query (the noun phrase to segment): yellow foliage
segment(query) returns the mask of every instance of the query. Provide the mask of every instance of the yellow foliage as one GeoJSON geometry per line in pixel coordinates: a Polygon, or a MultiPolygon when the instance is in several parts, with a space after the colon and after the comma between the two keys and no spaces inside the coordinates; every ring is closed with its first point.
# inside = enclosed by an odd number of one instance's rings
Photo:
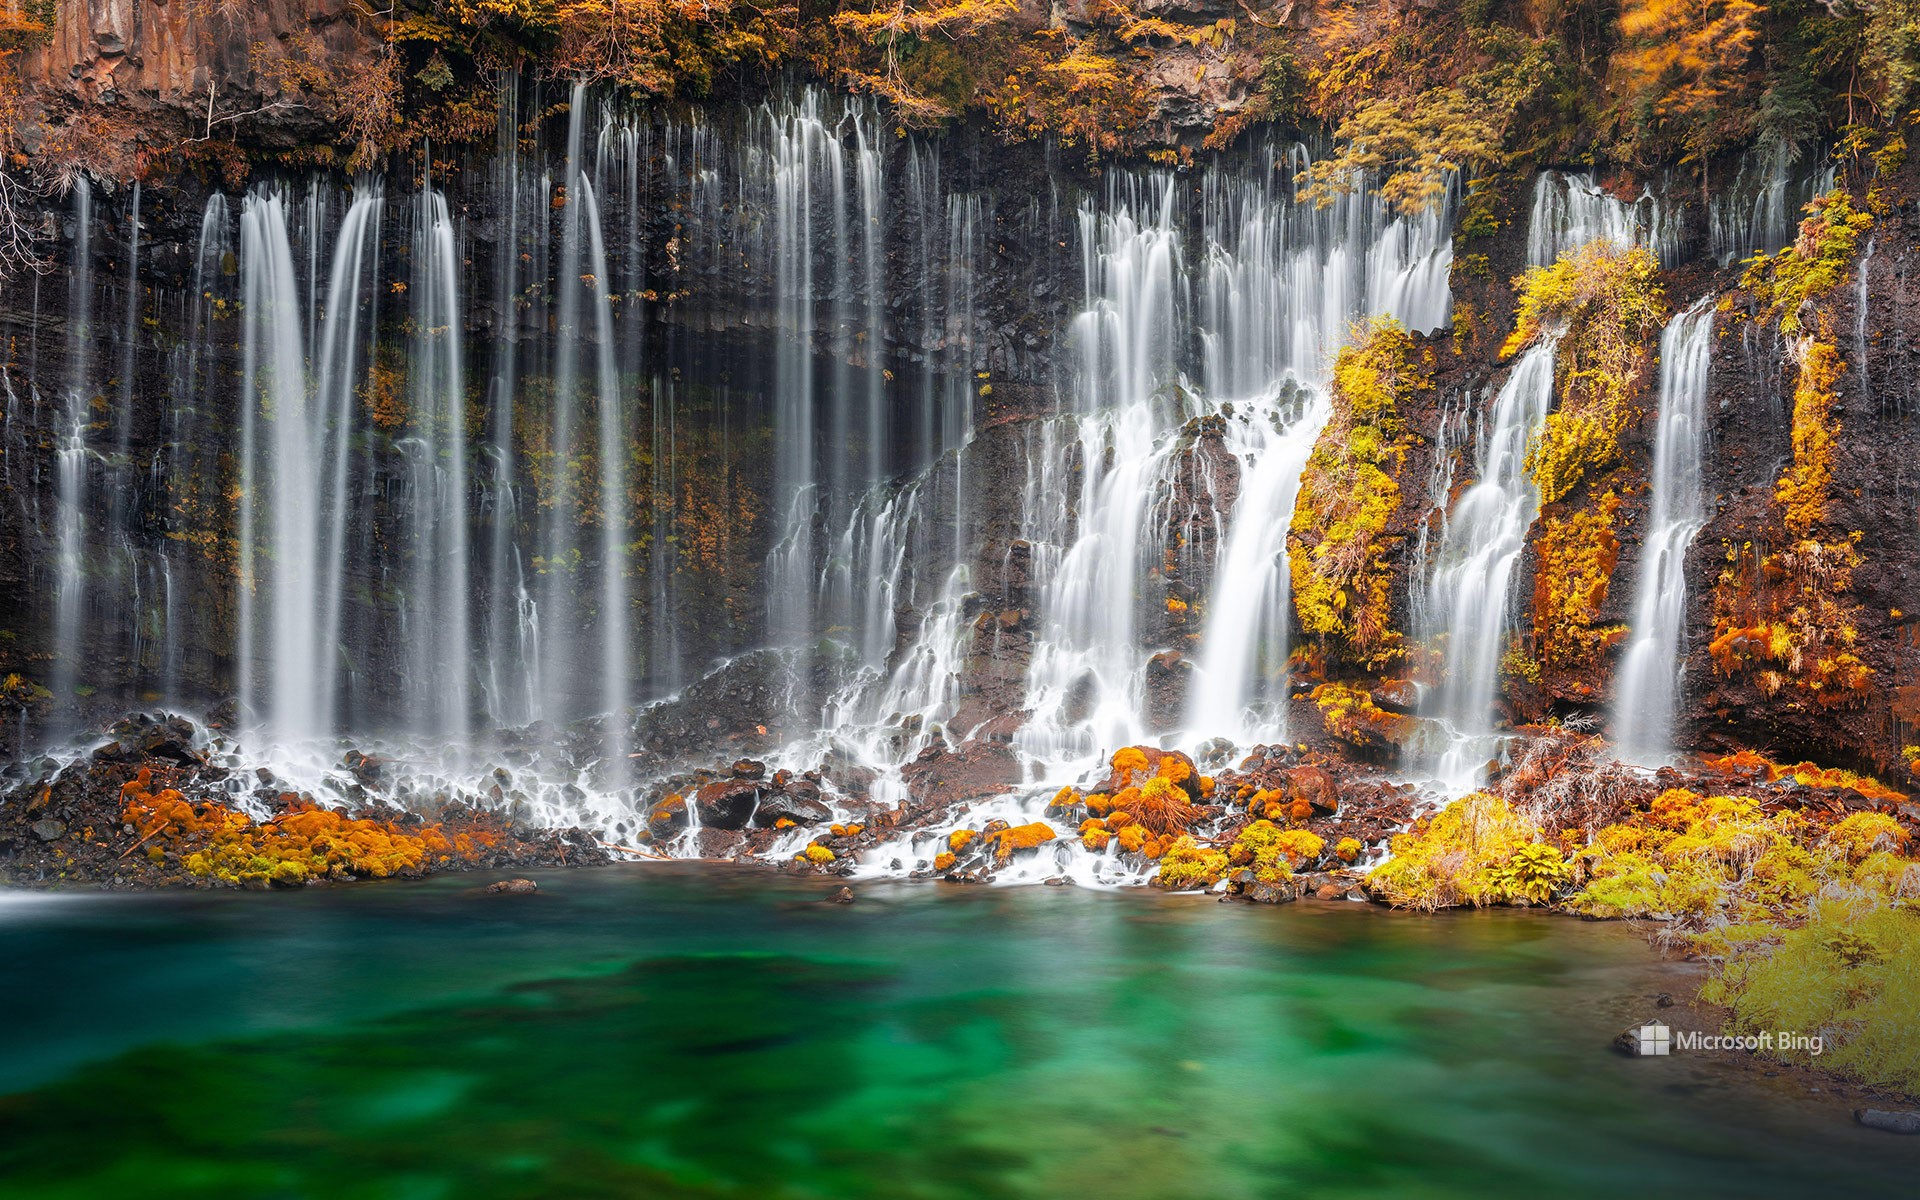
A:
{"type": "Polygon", "coordinates": [[[1394,905],[1428,911],[1459,905],[1483,906],[1525,900],[1536,904],[1548,898],[1568,872],[1558,850],[1539,842],[1539,827],[1500,798],[1478,791],[1452,803],[1392,840],[1392,858],[1368,874],[1367,883],[1372,893],[1394,905]]]}
{"type": "Polygon", "coordinates": [[[1180,836],[1160,859],[1160,868],[1152,881],[1158,886],[1169,889],[1185,889],[1210,886],[1224,876],[1229,866],[1227,853],[1214,848],[1197,846],[1188,836],[1180,836]]]}
{"type": "Polygon", "coordinates": [[[1776,499],[1780,502],[1789,533],[1796,538],[1806,538],[1824,521],[1833,472],[1833,459],[1838,431],[1832,414],[1835,386],[1844,367],[1835,348],[1829,340],[1815,339],[1804,345],[1794,397],[1792,428],[1793,460],[1776,484],[1776,499]]]}
{"type": "Polygon", "coordinates": [[[1595,665],[1606,650],[1622,641],[1628,633],[1624,625],[1599,626],[1597,622],[1618,562],[1619,543],[1613,532],[1613,522],[1621,501],[1611,490],[1597,499],[1590,508],[1545,520],[1536,544],[1539,561],[1534,577],[1533,635],[1536,660],[1545,668],[1562,670],[1595,665]]]}
{"type": "Polygon", "coordinates": [[[1419,349],[1404,328],[1388,317],[1370,324],[1336,357],[1331,394],[1334,412],[1305,465],[1288,536],[1289,566],[1294,607],[1303,630],[1318,640],[1324,652],[1373,668],[1397,655],[1401,637],[1390,622],[1394,577],[1385,534],[1402,500],[1397,473],[1404,468],[1410,440],[1397,409],[1400,402],[1432,387],[1433,352],[1419,349]]]}

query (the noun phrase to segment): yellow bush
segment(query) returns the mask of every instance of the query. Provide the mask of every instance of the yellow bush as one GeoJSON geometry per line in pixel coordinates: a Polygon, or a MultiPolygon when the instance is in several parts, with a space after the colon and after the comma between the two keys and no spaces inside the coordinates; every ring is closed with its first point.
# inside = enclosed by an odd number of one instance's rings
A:
{"type": "Polygon", "coordinates": [[[1459,905],[1485,906],[1524,900],[1535,876],[1553,872],[1559,853],[1546,846],[1552,857],[1529,858],[1524,879],[1502,871],[1522,848],[1535,844],[1539,831],[1531,820],[1513,811],[1503,799],[1476,791],[1417,823],[1412,831],[1392,838],[1392,858],[1368,874],[1367,883],[1375,895],[1396,906],[1428,911],[1459,905]]]}
{"type": "Polygon", "coordinates": [[[1176,840],[1160,859],[1160,868],[1154,879],[1155,885],[1170,889],[1186,889],[1210,886],[1223,877],[1228,869],[1228,855],[1220,850],[1196,845],[1191,838],[1183,835],[1176,840]]]}

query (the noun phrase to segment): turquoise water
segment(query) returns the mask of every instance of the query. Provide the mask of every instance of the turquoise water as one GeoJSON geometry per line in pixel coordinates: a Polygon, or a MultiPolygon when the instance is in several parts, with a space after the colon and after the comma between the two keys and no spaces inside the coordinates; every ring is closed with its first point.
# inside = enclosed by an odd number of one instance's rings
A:
{"type": "Polygon", "coordinates": [[[0,1191],[8,1196],[511,1197],[1364,1197],[1909,1194],[1920,1144],[1852,1127],[1843,1108],[1796,1085],[1704,1059],[1622,1060],[1608,1040],[1688,980],[1627,929],[1510,912],[1415,918],[1348,904],[1258,908],[1155,894],[866,883],[852,907],[819,903],[825,884],[709,868],[644,866],[541,874],[538,897],[478,897],[470,877],[287,893],[0,898],[0,1191]]]}

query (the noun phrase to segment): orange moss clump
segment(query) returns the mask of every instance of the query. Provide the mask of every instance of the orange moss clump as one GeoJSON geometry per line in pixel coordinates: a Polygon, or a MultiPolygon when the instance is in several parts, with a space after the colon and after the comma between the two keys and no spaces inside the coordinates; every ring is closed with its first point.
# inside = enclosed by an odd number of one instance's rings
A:
{"type": "Polygon", "coordinates": [[[1015,850],[1034,848],[1053,840],[1058,836],[1053,828],[1044,822],[1033,822],[1027,824],[1006,829],[992,835],[993,851],[996,860],[1003,863],[1010,859],[1015,850]]]}
{"type": "Polygon", "coordinates": [[[1111,764],[1122,785],[1131,784],[1133,773],[1148,769],[1148,761],[1145,754],[1140,748],[1129,746],[1118,751],[1112,756],[1111,764]]]}
{"type": "Polygon", "coordinates": [[[968,829],[959,829],[949,835],[948,842],[950,850],[957,853],[965,848],[981,835],[977,831],[968,829]]]}
{"type": "Polygon", "coordinates": [[[151,793],[151,772],[144,768],[122,790],[122,820],[136,827],[142,843],[152,842],[148,857],[160,862],[168,852],[180,855],[188,873],[232,885],[298,886],[315,879],[416,874],[433,867],[477,860],[499,844],[500,835],[490,832],[449,832],[439,823],[408,830],[389,822],[352,818],[289,794],[280,797],[287,810],[269,822],[257,823],[245,814],[215,803],[187,801],[175,788],[151,793]]]}
{"type": "Polygon", "coordinates": [[[1338,683],[1323,683],[1314,689],[1310,696],[1319,710],[1330,735],[1359,749],[1378,750],[1404,743],[1416,727],[1414,718],[1389,712],[1376,706],[1365,689],[1338,683]]]}
{"type": "Polygon", "coordinates": [[[950,870],[957,860],[956,855],[949,852],[942,852],[936,855],[933,865],[936,871],[944,872],[950,870]]]}
{"type": "Polygon", "coordinates": [[[796,858],[801,859],[817,864],[825,864],[835,861],[836,857],[834,850],[816,842],[808,845],[796,858]]]}

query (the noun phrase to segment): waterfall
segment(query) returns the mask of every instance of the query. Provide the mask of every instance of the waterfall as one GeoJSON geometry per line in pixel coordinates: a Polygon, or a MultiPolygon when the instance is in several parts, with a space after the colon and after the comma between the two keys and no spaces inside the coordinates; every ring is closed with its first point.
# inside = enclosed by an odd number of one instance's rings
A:
{"type": "Polygon", "coordinates": [[[1224,737],[1241,745],[1284,738],[1291,603],[1286,542],[1303,469],[1331,411],[1323,396],[1315,391],[1271,419],[1265,412],[1239,413],[1227,424],[1226,446],[1244,465],[1228,538],[1215,573],[1216,585],[1206,607],[1198,675],[1190,695],[1188,726],[1199,737],[1224,737]]]}
{"type": "MultiPolygon", "coordinates": [[[[206,200],[198,236],[187,306],[186,335],[174,349],[174,382],[163,419],[165,447],[155,466],[161,477],[155,487],[171,522],[189,510],[217,476],[218,453],[206,444],[207,425],[203,419],[213,390],[210,367],[215,315],[227,289],[226,276],[237,272],[228,202],[225,194],[215,191],[206,200]]],[[[195,631],[181,627],[181,610],[174,593],[175,574],[179,569],[180,544],[170,538],[161,549],[161,564],[166,587],[166,611],[163,626],[159,695],[170,704],[180,702],[187,644],[195,631]]]]}
{"type": "Polygon", "coordinates": [[[1567,252],[1598,240],[1623,248],[1642,247],[1652,252],[1662,265],[1671,266],[1680,260],[1684,227],[1683,212],[1645,188],[1638,199],[1630,203],[1601,190],[1590,175],[1544,171],[1536,179],[1528,232],[1528,265],[1546,267],[1567,252]]]}
{"type": "Polygon", "coordinates": [[[1439,778],[1454,787],[1469,786],[1498,748],[1492,725],[1498,678],[1508,639],[1511,576],[1539,507],[1538,493],[1523,467],[1528,445],[1537,436],[1554,397],[1555,334],[1538,342],[1520,357],[1494,399],[1491,415],[1479,431],[1475,481],[1447,515],[1424,606],[1431,627],[1419,631],[1427,644],[1441,646],[1445,674],[1428,712],[1447,732],[1443,744],[1427,755],[1439,778]]]}
{"type": "Polygon", "coordinates": [[[74,238],[69,276],[68,375],[64,409],[55,439],[57,467],[56,594],[51,689],[59,705],[71,705],[75,699],[86,597],[84,574],[88,465],[87,437],[93,393],[92,266],[92,191],[87,176],[81,175],[74,184],[74,238]]]}
{"type": "MultiPolygon", "coordinates": [[[[1238,490],[1204,615],[1196,679],[1191,691],[1186,725],[1196,737],[1223,736],[1240,743],[1283,739],[1291,605],[1286,543],[1302,469],[1331,411],[1323,393],[1327,371],[1359,314],[1393,317],[1417,332],[1437,330],[1449,321],[1452,187],[1445,203],[1422,215],[1389,218],[1377,194],[1357,190],[1323,212],[1295,207],[1273,178],[1259,181],[1208,178],[1203,233],[1208,249],[1203,279],[1202,335],[1210,396],[1234,401],[1235,415],[1226,425],[1226,446],[1242,466],[1238,490]]],[[[1289,167],[1297,172],[1308,166],[1304,151],[1294,148],[1289,167]]]]}
{"type": "Polygon", "coordinates": [[[244,707],[273,743],[300,742],[333,731],[342,652],[341,621],[348,543],[349,473],[365,339],[360,334],[364,295],[370,293],[382,203],[378,187],[358,188],[337,236],[314,360],[315,385],[310,389],[303,341],[305,308],[295,274],[285,196],[273,190],[250,192],[242,206],[243,376],[240,553],[241,694],[244,707]],[[262,623],[270,671],[264,689],[256,683],[253,656],[262,623]]]}
{"type": "Polygon", "coordinates": [[[1156,529],[1149,512],[1164,499],[1175,444],[1160,433],[1186,415],[1181,398],[1166,391],[1174,381],[1175,332],[1181,319],[1179,249],[1174,227],[1174,181],[1166,176],[1114,185],[1105,213],[1084,205],[1078,214],[1087,300],[1069,335],[1080,356],[1076,447],[1080,478],[1073,510],[1078,523],[1068,544],[1066,514],[1053,514],[1027,539],[1068,545],[1043,593],[1046,627],[1035,648],[1028,687],[1034,715],[1021,732],[1021,745],[1042,762],[1076,758],[1143,737],[1136,616],[1154,569],[1142,545],[1142,531],[1156,529]]]}
{"type": "MultiPolygon", "coordinates": [[[[582,177],[580,196],[588,231],[589,266],[594,284],[590,299],[594,312],[596,391],[601,531],[599,565],[601,579],[599,623],[601,647],[600,670],[602,711],[617,715],[629,700],[628,597],[626,578],[627,507],[624,468],[628,457],[625,422],[616,363],[610,274],[598,206],[591,182],[582,177]]],[[[609,755],[617,755],[622,749],[622,720],[610,721],[609,755]]]]}
{"type": "Polygon", "coordinates": [[[410,664],[408,687],[412,694],[410,721],[421,731],[460,737],[468,731],[470,678],[476,649],[471,640],[465,375],[461,330],[463,318],[458,281],[460,256],[445,196],[424,184],[417,203],[411,294],[414,328],[409,366],[412,434],[400,443],[409,465],[408,516],[412,561],[411,578],[401,616],[410,664]]]}
{"type": "Polygon", "coordinates": [[[819,117],[817,96],[809,92],[801,108],[787,112],[766,111],[764,119],[771,124],[769,161],[774,195],[774,256],[779,313],[774,385],[775,479],[774,503],[778,509],[780,534],[768,571],[770,629],[776,638],[803,639],[813,626],[814,517],[816,510],[814,335],[814,189],[823,181],[831,194],[823,203],[838,211],[844,181],[841,146],[819,117]]]}
{"type": "Polygon", "coordinates": [[[1712,342],[1714,296],[1706,296],[1670,321],[1661,338],[1658,423],[1650,484],[1651,500],[1633,610],[1633,637],[1621,664],[1614,708],[1613,734],[1623,758],[1655,765],[1666,757],[1684,668],[1683,642],[1687,592],[1684,559],[1693,538],[1707,518],[1703,488],[1705,409],[1712,342]]]}
{"type": "Polygon", "coordinates": [[[1762,253],[1774,253],[1792,242],[1803,206],[1833,188],[1834,170],[1831,164],[1799,163],[1788,145],[1777,142],[1769,146],[1755,147],[1743,154],[1733,180],[1715,193],[1708,204],[1709,252],[1722,266],[1762,253]]]}
{"type": "Polygon", "coordinates": [[[1853,342],[1853,369],[1858,381],[1858,393],[1862,403],[1871,406],[1872,400],[1869,384],[1869,370],[1867,332],[1870,303],[1869,291],[1870,271],[1875,251],[1875,237],[1869,236],[1856,271],[1853,342]]]}
{"type": "Polygon", "coordinates": [[[516,534],[521,517],[515,411],[518,396],[519,302],[524,276],[520,262],[545,240],[531,238],[522,213],[546,199],[545,190],[523,170],[520,159],[519,87],[511,80],[503,82],[494,186],[504,222],[496,247],[494,290],[497,315],[487,399],[491,417],[490,441],[485,451],[489,470],[482,501],[491,521],[488,555],[487,654],[484,681],[487,717],[495,728],[531,721],[543,689],[540,679],[537,619],[516,534]]]}

